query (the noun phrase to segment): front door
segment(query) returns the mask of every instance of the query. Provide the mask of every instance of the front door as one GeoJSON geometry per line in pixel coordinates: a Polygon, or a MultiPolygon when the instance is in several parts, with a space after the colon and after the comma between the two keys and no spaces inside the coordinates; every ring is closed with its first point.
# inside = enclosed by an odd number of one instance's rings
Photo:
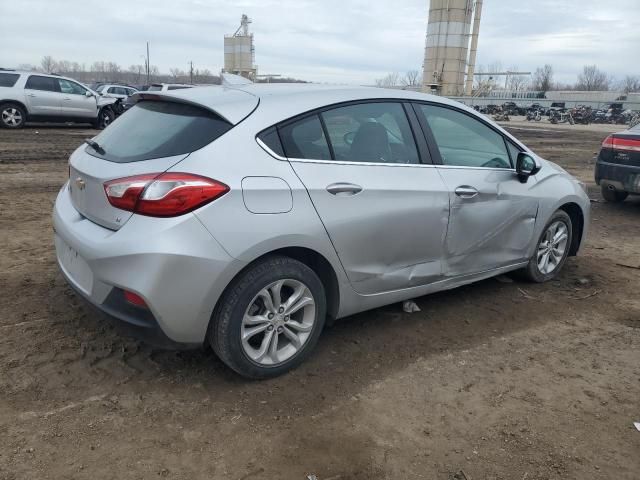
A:
{"type": "Polygon", "coordinates": [[[361,294],[372,294],[426,284],[442,278],[442,261],[449,206],[448,193],[434,165],[421,163],[411,127],[402,104],[393,102],[371,102],[338,107],[291,122],[279,128],[284,148],[292,166],[306,187],[313,203],[327,231],[354,289],[361,294]]]}
{"type": "Polygon", "coordinates": [[[531,178],[528,183],[521,183],[515,174],[514,165],[518,148],[498,131],[474,116],[456,109],[441,106],[418,104],[415,109],[427,123],[427,135],[435,146],[433,150],[440,164],[437,168],[449,192],[451,207],[449,225],[446,241],[446,276],[455,276],[477,273],[526,261],[533,237],[538,208],[538,200],[534,193],[535,179],[531,178]]]}
{"type": "Polygon", "coordinates": [[[29,115],[46,116],[50,116],[55,117],[60,115],[60,104],[62,95],[60,94],[57,78],[38,75],[30,75],[25,85],[25,97],[28,105],[29,115]]]}
{"type": "Polygon", "coordinates": [[[89,90],[77,83],[64,79],[58,79],[60,90],[62,94],[61,107],[61,114],[66,117],[79,118],[87,118],[94,119],[97,115],[97,104],[94,95],[87,96],[89,90]]]}

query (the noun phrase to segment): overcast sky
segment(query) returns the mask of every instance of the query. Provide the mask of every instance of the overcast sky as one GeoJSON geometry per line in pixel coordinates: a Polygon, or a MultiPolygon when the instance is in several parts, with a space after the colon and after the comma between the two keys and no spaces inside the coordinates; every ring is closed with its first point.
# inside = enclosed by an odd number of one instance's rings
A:
{"type": "MultiPolygon", "coordinates": [[[[223,34],[234,33],[243,12],[252,19],[259,73],[274,73],[320,82],[369,84],[388,72],[421,69],[423,58],[429,0],[170,0],[0,0],[0,66],[11,67],[26,63],[39,64],[44,54],[89,65],[95,60],[114,61],[125,67],[142,63],[146,40],[151,41],[151,63],[165,73],[174,66],[186,70],[191,59],[196,67],[218,72],[223,64],[223,34]]],[[[532,70],[545,63],[553,64],[557,81],[574,82],[583,65],[594,63],[610,74],[619,78],[627,74],[640,75],[640,0],[485,0],[479,40],[478,63],[488,65],[499,61],[504,67],[517,66],[522,70],[532,70]]]]}

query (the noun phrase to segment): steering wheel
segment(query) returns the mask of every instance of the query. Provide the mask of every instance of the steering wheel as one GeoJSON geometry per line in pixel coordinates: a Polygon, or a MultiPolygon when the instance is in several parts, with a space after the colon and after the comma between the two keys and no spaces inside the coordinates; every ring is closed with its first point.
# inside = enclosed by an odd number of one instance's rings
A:
{"type": "Polygon", "coordinates": [[[511,166],[506,164],[506,163],[503,159],[499,157],[495,157],[481,165],[482,167],[493,168],[508,168],[511,166]]]}

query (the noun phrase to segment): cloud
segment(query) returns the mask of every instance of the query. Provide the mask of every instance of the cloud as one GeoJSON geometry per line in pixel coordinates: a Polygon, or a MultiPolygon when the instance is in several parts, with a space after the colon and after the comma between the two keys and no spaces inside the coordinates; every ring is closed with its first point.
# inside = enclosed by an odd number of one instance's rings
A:
{"type": "MultiPolygon", "coordinates": [[[[0,66],[14,66],[25,63],[38,64],[44,54],[89,65],[94,61],[115,61],[124,67],[142,63],[146,40],[151,41],[151,62],[165,72],[174,67],[185,69],[191,60],[197,68],[219,71],[223,61],[223,35],[235,32],[242,12],[254,19],[251,28],[255,35],[256,61],[261,73],[274,73],[323,82],[369,84],[388,72],[420,69],[423,61],[428,5],[424,0],[402,0],[395,2],[360,0],[240,0],[233,2],[218,0],[109,0],[68,0],[61,2],[46,0],[0,1],[0,17],[4,26],[0,30],[0,66]]],[[[505,66],[517,65],[522,70],[532,70],[545,63],[553,63],[560,81],[573,81],[583,64],[594,63],[612,75],[638,74],[637,47],[640,43],[640,33],[633,23],[640,15],[640,3],[636,0],[618,0],[615,4],[598,0],[543,0],[524,2],[509,0],[487,0],[484,5],[477,63],[486,65],[499,61],[505,66]]]]}

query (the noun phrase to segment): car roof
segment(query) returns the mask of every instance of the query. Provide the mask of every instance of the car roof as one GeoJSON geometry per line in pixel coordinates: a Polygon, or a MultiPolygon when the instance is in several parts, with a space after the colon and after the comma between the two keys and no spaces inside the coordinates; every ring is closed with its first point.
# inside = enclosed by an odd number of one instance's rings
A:
{"type": "Polygon", "coordinates": [[[201,106],[216,112],[234,124],[247,117],[259,102],[260,106],[257,112],[267,123],[275,123],[311,110],[334,104],[351,101],[378,99],[420,100],[457,106],[473,112],[473,110],[460,103],[441,97],[408,90],[342,85],[306,84],[251,84],[232,86],[206,86],[163,92],[150,92],[201,106]]]}

